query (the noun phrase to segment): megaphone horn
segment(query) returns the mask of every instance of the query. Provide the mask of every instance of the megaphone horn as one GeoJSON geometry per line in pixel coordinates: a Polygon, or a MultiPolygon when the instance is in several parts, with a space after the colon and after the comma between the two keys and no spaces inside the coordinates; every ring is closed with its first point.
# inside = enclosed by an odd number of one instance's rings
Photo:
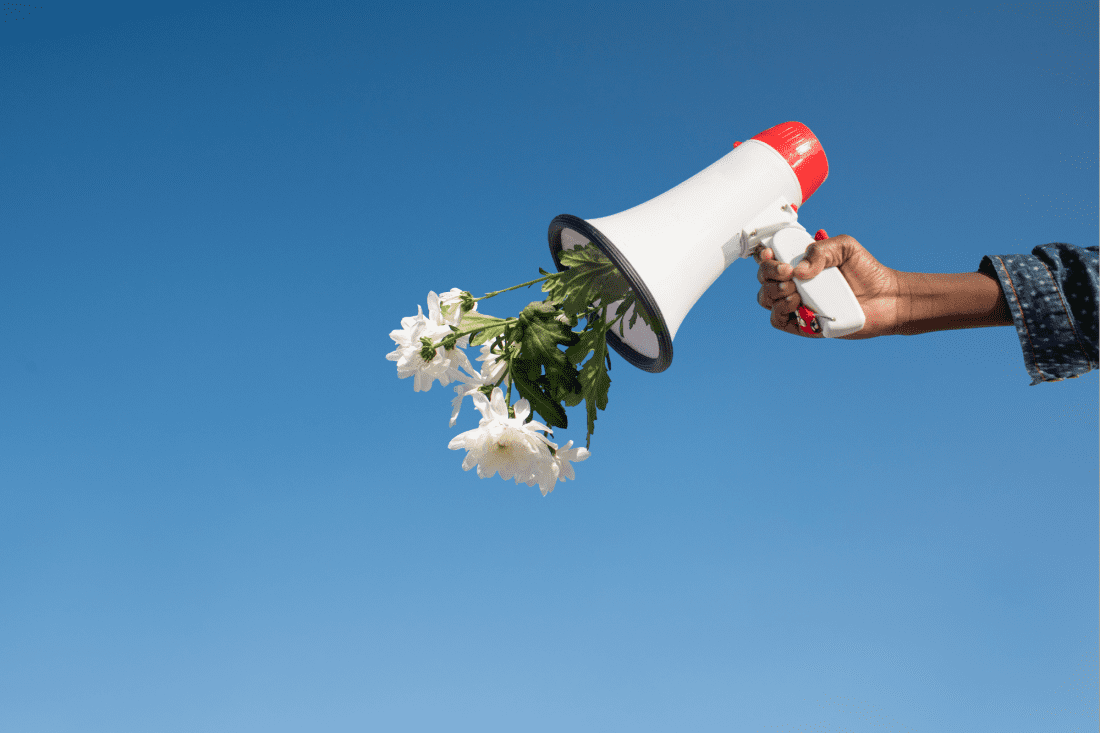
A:
{"type": "MultiPolygon", "coordinates": [[[[548,233],[550,249],[559,272],[567,268],[560,263],[560,251],[593,243],[613,262],[632,288],[654,325],[652,329],[639,318],[620,335],[618,325],[608,332],[608,342],[625,360],[649,372],[662,372],[671,364],[673,339],[686,314],[733,260],[749,256],[759,246],[771,246],[779,261],[797,264],[814,238],[797,221],[797,210],[828,176],[828,161],[817,137],[800,122],[787,122],[771,128],[740,144],[713,164],[665,193],[621,213],[589,220],[565,214],[552,219],[548,233]]],[[[794,281],[807,306],[829,318],[821,323],[823,335],[834,338],[860,330],[864,323],[862,310],[840,272],[830,267],[812,281],[794,281]]],[[[607,312],[613,313],[619,302],[608,304],[607,312]]]]}

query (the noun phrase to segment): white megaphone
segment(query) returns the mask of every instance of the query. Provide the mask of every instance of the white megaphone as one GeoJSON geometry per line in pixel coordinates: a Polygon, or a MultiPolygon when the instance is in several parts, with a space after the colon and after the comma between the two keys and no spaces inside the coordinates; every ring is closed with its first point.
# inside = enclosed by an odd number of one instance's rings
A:
{"type": "MultiPolygon", "coordinates": [[[[733,260],[751,256],[757,247],[771,247],[778,261],[796,265],[814,239],[797,221],[797,210],[828,176],[828,162],[819,140],[804,124],[789,121],[758,134],[689,179],[653,199],[618,214],[587,220],[569,215],[556,216],[549,228],[549,245],[558,270],[563,271],[559,252],[592,242],[618,267],[649,316],[653,329],[638,319],[627,329],[628,318],[608,332],[608,343],[627,361],[649,372],[662,372],[671,364],[673,338],[689,310],[733,260]]],[[[863,311],[843,275],[834,266],[809,281],[794,281],[804,304],[817,315],[823,336],[834,338],[859,331],[865,323],[863,311]]],[[[621,300],[607,305],[611,314],[621,300]]]]}

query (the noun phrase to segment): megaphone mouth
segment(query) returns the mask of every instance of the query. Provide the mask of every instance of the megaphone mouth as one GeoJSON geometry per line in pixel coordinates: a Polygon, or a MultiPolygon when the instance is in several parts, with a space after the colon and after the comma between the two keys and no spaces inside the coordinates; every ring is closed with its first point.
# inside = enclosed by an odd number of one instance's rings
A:
{"type": "Polygon", "coordinates": [[[630,331],[634,347],[623,340],[616,327],[608,331],[607,340],[611,347],[628,362],[648,372],[658,373],[668,368],[672,360],[672,340],[664,318],[652,294],[631,264],[608,238],[589,222],[573,215],[561,215],[554,218],[549,227],[548,236],[552,257],[559,272],[569,269],[560,262],[560,254],[565,247],[562,234],[569,230],[576,234],[578,241],[570,243],[569,248],[590,242],[600,249],[612,262],[633,290],[639,304],[644,308],[655,328],[650,330],[640,319],[630,331]]]}

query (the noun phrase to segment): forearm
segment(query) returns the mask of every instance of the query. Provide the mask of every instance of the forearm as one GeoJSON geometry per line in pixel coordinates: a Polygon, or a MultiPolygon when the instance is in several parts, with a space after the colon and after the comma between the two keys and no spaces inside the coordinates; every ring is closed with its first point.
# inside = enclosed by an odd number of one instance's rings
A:
{"type": "Polygon", "coordinates": [[[913,335],[934,331],[980,327],[1009,325],[1013,323],[1004,295],[997,280],[980,272],[956,274],[898,273],[900,294],[898,334],[913,335]]]}

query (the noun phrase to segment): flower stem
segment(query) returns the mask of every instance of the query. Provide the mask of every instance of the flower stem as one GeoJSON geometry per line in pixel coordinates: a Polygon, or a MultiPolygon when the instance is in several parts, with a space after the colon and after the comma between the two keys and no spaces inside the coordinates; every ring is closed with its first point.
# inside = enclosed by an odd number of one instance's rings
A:
{"type": "Polygon", "coordinates": [[[553,273],[537,279],[504,289],[488,293],[478,298],[474,298],[475,302],[496,296],[496,295],[523,287],[529,286],[553,278],[561,276],[564,273],[553,273]]]}
{"type": "MultiPolygon", "coordinates": [[[[482,331],[490,326],[481,326],[463,331],[454,332],[445,338],[460,338],[463,336],[482,331]]],[[[492,324],[494,326],[498,326],[502,324],[508,324],[518,322],[518,317],[515,317],[507,319],[502,319],[500,323],[492,324]]],[[[443,345],[443,341],[435,343],[433,349],[443,345]]]]}

